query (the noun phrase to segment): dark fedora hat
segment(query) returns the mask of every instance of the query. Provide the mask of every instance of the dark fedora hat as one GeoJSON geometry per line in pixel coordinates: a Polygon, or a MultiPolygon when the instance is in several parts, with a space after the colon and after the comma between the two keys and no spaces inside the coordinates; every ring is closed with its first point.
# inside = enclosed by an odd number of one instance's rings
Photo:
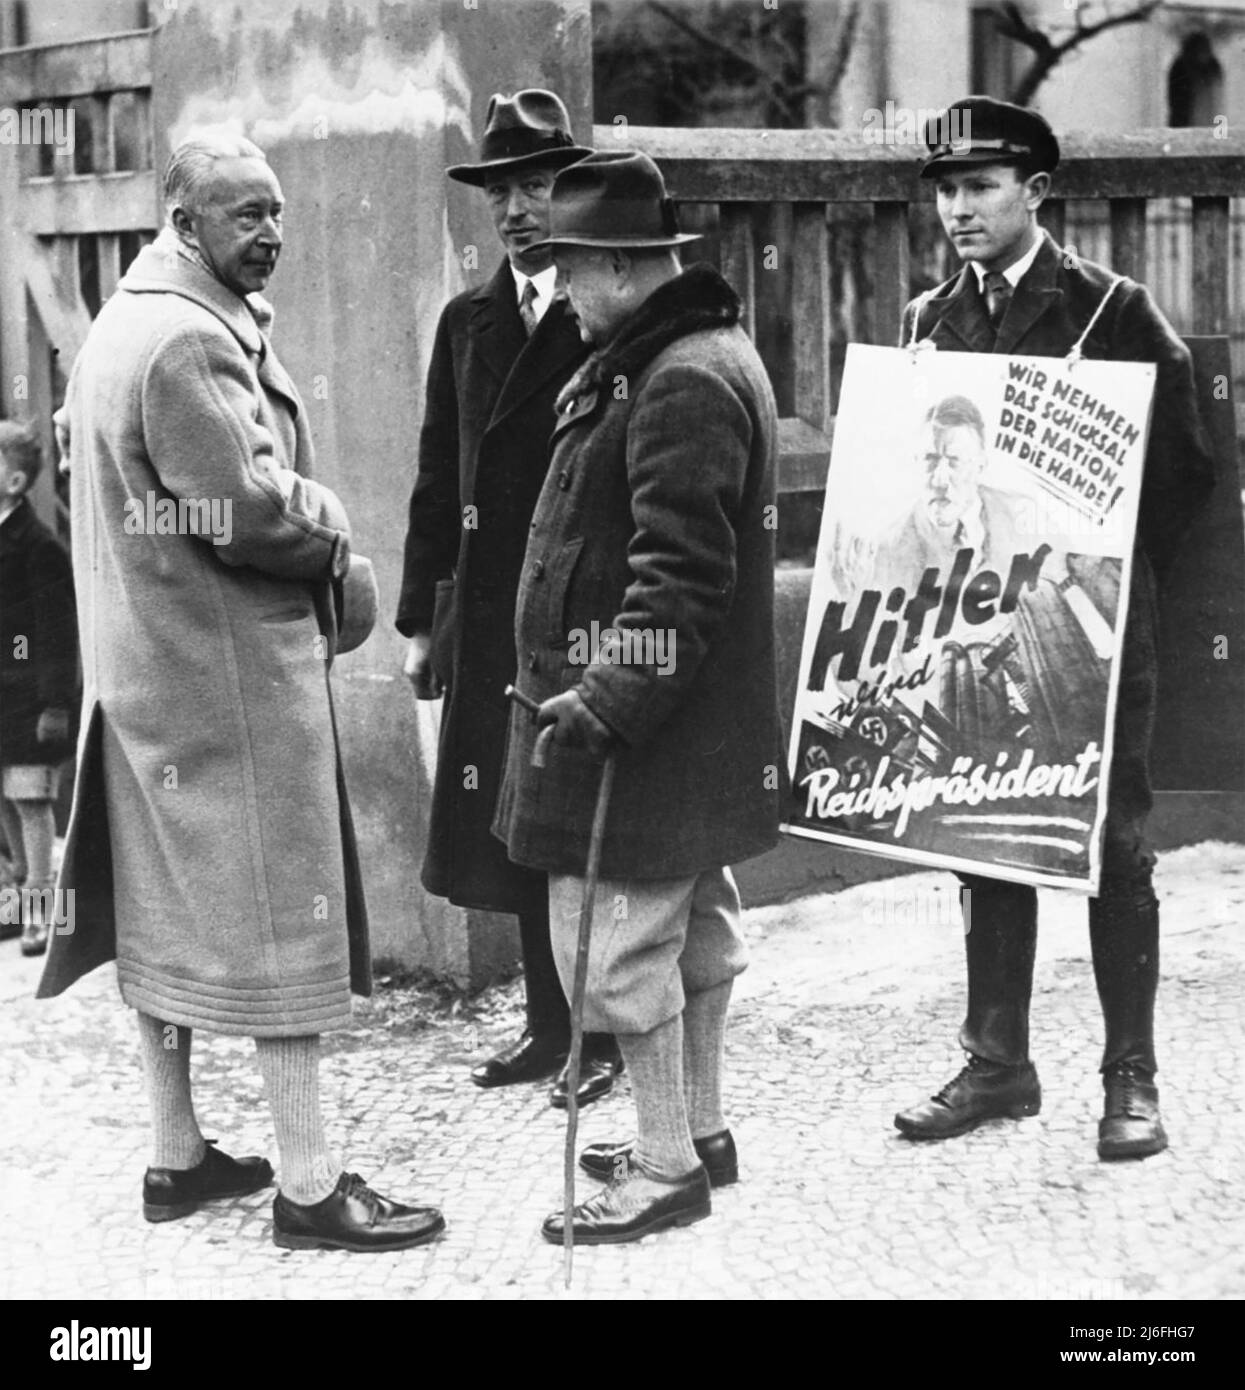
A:
{"type": "Polygon", "coordinates": [[[635,151],[598,151],[561,172],[555,180],[552,193],[550,237],[529,247],[566,245],[645,248],[673,246],[700,239],[700,234],[679,233],[673,200],[668,197],[660,170],[648,155],[635,151]]]}
{"type": "Polygon", "coordinates": [[[1057,139],[1047,121],[1035,111],[985,96],[970,96],[954,103],[925,124],[924,140],[930,152],[921,170],[921,178],[935,177],[944,169],[991,163],[1018,163],[1026,165],[1033,172],[1053,172],[1059,163],[1060,151],[1057,139]]]}
{"type": "Polygon", "coordinates": [[[510,97],[495,93],[490,99],[480,151],[481,163],[451,166],[447,171],[449,178],[480,187],[492,176],[509,174],[533,166],[561,168],[591,153],[590,148],[577,145],[571,136],[568,113],[562,101],[554,93],[539,89],[525,89],[510,97]]]}

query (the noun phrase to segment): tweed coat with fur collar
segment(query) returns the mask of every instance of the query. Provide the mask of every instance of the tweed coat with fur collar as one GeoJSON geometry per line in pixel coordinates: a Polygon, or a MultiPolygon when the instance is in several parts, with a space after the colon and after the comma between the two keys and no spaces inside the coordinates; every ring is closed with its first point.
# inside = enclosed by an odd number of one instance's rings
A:
{"type": "MultiPolygon", "coordinates": [[[[550,468],[533,520],[516,613],[519,685],[539,701],[573,687],[619,737],[618,764],[600,871],[607,877],[665,878],[690,875],[759,854],[776,843],[782,759],[776,693],[773,598],[776,419],[772,391],[760,359],[740,325],[738,298],[715,270],[697,265],[659,287],[604,347],[589,358],[561,393],[550,468]]],[[[556,748],[542,770],[530,766],[535,730],[526,713],[512,717],[503,785],[494,827],[517,862],[554,872],[582,874],[600,766],[580,750],[556,748]]]]}

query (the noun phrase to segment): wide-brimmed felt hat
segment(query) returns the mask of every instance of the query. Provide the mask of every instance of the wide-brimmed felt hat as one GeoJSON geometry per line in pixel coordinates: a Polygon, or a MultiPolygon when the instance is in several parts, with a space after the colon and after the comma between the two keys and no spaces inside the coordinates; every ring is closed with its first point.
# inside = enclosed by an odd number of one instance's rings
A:
{"type": "Polygon", "coordinates": [[[369,559],[352,552],[349,558],[349,568],[338,584],[338,633],[336,650],[338,654],[348,653],[362,645],[374,628],[379,608],[379,593],[374,567],[369,559]]]}
{"type": "Polygon", "coordinates": [[[924,141],[930,152],[920,172],[922,178],[936,177],[944,169],[991,163],[1025,163],[1035,171],[1053,172],[1060,160],[1059,144],[1048,122],[1036,111],[984,96],[970,96],[954,103],[925,124],[924,141]]]}
{"type": "Polygon", "coordinates": [[[571,134],[568,114],[564,104],[554,93],[539,89],[525,89],[510,97],[496,93],[490,98],[480,150],[480,163],[451,166],[447,171],[448,176],[458,181],[481,187],[492,177],[518,172],[529,167],[561,168],[591,153],[589,148],[576,144],[571,134]]]}
{"type": "Polygon", "coordinates": [[[555,179],[551,197],[549,237],[526,248],[529,252],[539,246],[572,246],[640,248],[673,246],[700,239],[700,234],[680,233],[674,203],[667,195],[661,172],[650,157],[638,151],[599,151],[563,170],[555,179]]]}

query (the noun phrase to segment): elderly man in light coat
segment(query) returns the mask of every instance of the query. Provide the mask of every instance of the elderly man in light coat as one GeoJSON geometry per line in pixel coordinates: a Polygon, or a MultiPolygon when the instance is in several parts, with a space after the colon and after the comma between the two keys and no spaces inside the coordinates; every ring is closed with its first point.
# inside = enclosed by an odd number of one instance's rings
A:
{"type": "Polygon", "coordinates": [[[193,1028],[254,1036],[273,1115],[283,1174],[274,1206],[274,1240],[291,1248],[398,1249],[433,1238],[444,1226],[438,1211],[390,1202],[341,1169],[326,1143],[318,1092],[319,1033],[350,1022],[350,992],[370,993],[366,918],[326,671],[345,641],[355,592],[375,598],[367,562],[351,564],[349,523],[339,498],[310,477],[312,453],[304,407],[269,342],[271,310],[261,298],[282,246],[282,193],[262,152],[244,138],[216,137],[180,145],[165,174],[167,227],[135,261],[103,308],[76,362],[58,427],[71,476],[73,542],[85,683],[77,788],[60,888],[74,893],[74,931],[55,937],[39,995],[56,995],[86,971],[115,956],[122,998],[137,1011],[154,1128],[154,1160],[144,1179],[144,1214],[154,1222],[186,1215],[202,1203],[260,1190],[274,1177],[266,1159],[233,1159],[203,1140],[190,1094],[189,1055],[193,1028]]]}

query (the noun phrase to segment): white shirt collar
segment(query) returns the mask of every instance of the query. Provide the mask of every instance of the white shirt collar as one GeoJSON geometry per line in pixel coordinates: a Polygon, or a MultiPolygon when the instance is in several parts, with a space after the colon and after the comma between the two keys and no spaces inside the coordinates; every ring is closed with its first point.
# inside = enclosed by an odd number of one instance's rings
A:
{"type": "Polygon", "coordinates": [[[556,288],[557,272],[557,265],[551,265],[544,270],[530,277],[517,270],[511,262],[511,268],[516,288],[516,300],[521,301],[529,279],[535,290],[533,309],[538,322],[542,319],[553,300],[556,288]]]}
{"type": "Polygon", "coordinates": [[[955,530],[956,544],[960,547],[968,546],[974,549],[976,565],[980,566],[983,561],[984,543],[986,539],[986,524],[984,503],[978,493],[975,501],[961,517],[955,530]]]}
{"type": "MultiPolygon", "coordinates": [[[[1043,242],[1043,234],[1039,231],[1031,248],[1018,260],[1002,272],[1009,284],[1014,289],[1032,264],[1043,242]]],[[[979,262],[973,261],[972,265],[977,277],[978,290],[983,289],[986,272],[979,262]]]]}

